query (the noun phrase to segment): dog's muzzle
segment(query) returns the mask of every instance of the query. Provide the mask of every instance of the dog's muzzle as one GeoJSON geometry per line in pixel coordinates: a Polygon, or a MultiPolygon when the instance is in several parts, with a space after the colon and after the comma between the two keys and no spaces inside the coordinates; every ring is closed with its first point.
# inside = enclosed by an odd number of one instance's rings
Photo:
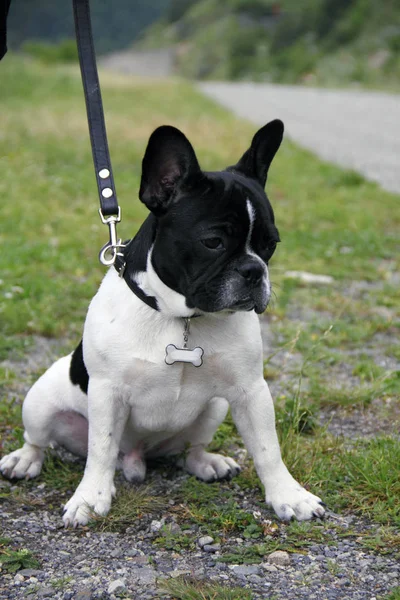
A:
{"type": "Polygon", "coordinates": [[[235,269],[242,279],[243,298],[234,305],[236,310],[254,310],[259,314],[265,311],[270,298],[270,287],[267,266],[257,257],[248,259],[235,269]]]}

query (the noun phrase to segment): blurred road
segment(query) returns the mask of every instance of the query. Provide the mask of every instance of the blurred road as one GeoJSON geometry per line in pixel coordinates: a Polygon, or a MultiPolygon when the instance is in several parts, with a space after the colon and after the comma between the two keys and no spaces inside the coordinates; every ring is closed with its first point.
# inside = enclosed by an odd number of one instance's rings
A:
{"type": "Polygon", "coordinates": [[[359,172],[368,179],[378,182],[384,189],[400,193],[400,96],[377,92],[345,90],[331,90],[294,86],[248,83],[221,83],[207,82],[198,84],[200,90],[240,116],[244,117],[258,125],[262,125],[273,118],[281,118],[285,124],[286,135],[302,146],[316,153],[319,157],[342,166],[359,172]]]}
{"type": "Polygon", "coordinates": [[[153,50],[139,50],[131,51],[129,50],[111,53],[100,57],[98,63],[100,68],[126,74],[144,77],[165,77],[173,75],[174,63],[174,49],[155,49],[153,50]]]}

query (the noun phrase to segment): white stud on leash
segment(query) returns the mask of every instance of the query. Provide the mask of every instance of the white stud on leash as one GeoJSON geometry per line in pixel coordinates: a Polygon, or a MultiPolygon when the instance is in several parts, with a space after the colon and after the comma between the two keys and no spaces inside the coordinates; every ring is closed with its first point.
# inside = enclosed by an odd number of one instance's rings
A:
{"type": "Polygon", "coordinates": [[[171,365],[176,362],[180,362],[191,363],[196,367],[200,367],[203,363],[202,357],[204,353],[204,351],[201,347],[197,347],[193,349],[183,348],[177,348],[174,344],[169,344],[166,348],[166,353],[165,360],[166,364],[171,365]]]}
{"type": "Polygon", "coordinates": [[[202,357],[205,351],[200,347],[192,349],[187,348],[187,344],[190,331],[190,318],[184,318],[185,324],[183,336],[184,340],[183,348],[179,348],[172,344],[167,345],[166,350],[165,362],[169,365],[179,362],[191,363],[196,367],[200,367],[203,363],[202,357]]]}

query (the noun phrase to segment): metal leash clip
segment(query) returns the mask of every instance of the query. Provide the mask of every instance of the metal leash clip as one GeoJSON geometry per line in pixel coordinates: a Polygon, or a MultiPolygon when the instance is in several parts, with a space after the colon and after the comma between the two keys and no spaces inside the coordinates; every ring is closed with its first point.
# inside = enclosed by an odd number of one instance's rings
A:
{"type": "Polygon", "coordinates": [[[104,217],[100,207],[99,212],[103,224],[107,224],[109,228],[109,242],[104,245],[100,251],[99,255],[99,259],[102,264],[106,266],[114,265],[117,256],[123,256],[123,254],[119,252],[119,249],[125,247],[121,239],[117,239],[116,223],[121,222],[121,208],[118,206],[118,216],[112,215],[106,218],[104,217]]]}

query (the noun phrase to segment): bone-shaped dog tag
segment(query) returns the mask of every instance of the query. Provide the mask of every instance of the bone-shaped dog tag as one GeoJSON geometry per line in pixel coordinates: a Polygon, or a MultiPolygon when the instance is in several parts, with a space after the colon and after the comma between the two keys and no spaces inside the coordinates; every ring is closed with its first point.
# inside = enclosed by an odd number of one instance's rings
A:
{"type": "Polygon", "coordinates": [[[200,367],[203,363],[202,357],[204,353],[204,351],[201,347],[197,347],[193,349],[183,348],[177,348],[174,344],[170,344],[166,346],[166,353],[165,360],[166,364],[171,365],[176,362],[180,362],[191,363],[196,367],[200,367]]]}

